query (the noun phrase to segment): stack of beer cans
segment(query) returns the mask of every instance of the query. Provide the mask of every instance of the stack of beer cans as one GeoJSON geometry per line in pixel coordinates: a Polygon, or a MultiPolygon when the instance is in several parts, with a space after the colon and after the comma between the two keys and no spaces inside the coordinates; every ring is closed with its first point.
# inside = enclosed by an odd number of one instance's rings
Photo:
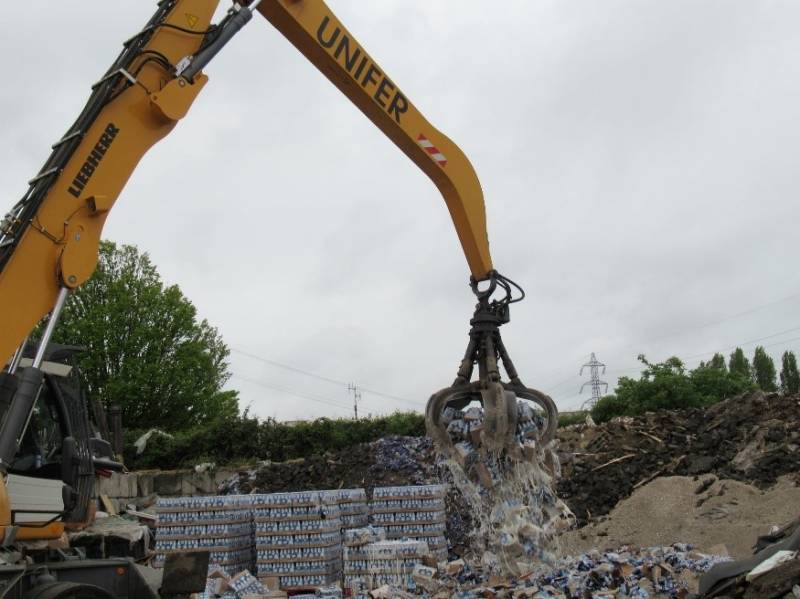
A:
{"type": "Polygon", "coordinates": [[[167,555],[173,553],[208,551],[210,568],[216,567],[231,575],[252,567],[252,547],[253,529],[251,515],[251,496],[244,495],[160,498],[156,505],[157,518],[155,557],[153,565],[162,568],[167,555]]]}
{"type": "Polygon", "coordinates": [[[257,576],[271,588],[291,589],[301,587],[319,587],[340,581],[342,568],[341,522],[338,493],[326,491],[304,491],[302,492],[252,495],[252,508],[255,536],[255,552],[257,576]]]}
{"type": "Polygon", "coordinates": [[[343,530],[365,527],[369,522],[369,513],[366,493],[365,489],[340,489],[333,492],[338,494],[339,502],[338,501],[342,523],[343,530]]]}
{"type": "Polygon", "coordinates": [[[370,509],[370,522],[375,526],[385,528],[387,540],[408,539],[424,542],[438,561],[447,560],[446,521],[445,499],[446,485],[423,485],[416,486],[378,487],[374,489],[370,509]]]}

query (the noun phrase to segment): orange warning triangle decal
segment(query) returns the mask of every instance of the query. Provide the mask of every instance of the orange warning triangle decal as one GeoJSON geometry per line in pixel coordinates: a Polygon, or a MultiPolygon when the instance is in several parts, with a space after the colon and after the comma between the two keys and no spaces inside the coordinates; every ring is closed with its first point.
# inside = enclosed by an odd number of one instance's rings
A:
{"type": "Polygon", "coordinates": [[[191,29],[195,28],[199,20],[199,18],[195,15],[190,14],[185,12],[185,16],[188,24],[191,29]]]}

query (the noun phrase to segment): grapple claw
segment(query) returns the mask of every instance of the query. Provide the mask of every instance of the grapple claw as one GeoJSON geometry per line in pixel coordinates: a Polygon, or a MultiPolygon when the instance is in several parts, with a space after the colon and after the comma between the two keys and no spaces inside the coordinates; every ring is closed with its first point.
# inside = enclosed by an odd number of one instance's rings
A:
{"type": "MultiPolygon", "coordinates": [[[[482,451],[506,455],[514,459],[526,459],[520,441],[533,435],[535,443],[546,445],[554,438],[557,425],[558,411],[552,399],[542,392],[525,386],[521,381],[500,337],[499,326],[509,321],[509,304],[523,298],[511,299],[511,287],[520,287],[493,271],[488,289],[482,293],[477,290],[477,283],[473,280],[473,288],[479,300],[471,320],[470,341],[453,385],[433,394],[427,404],[425,421],[427,432],[441,452],[451,457],[455,456],[456,448],[448,428],[458,412],[475,401],[483,407],[482,421],[479,427],[472,430],[470,440],[472,444],[479,444],[482,451]],[[541,410],[535,420],[534,430],[521,431],[520,413],[530,401],[541,410]],[[490,294],[499,287],[506,290],[504,299],[490,301],[490,294]],[[502,362],[511,382],[501,382],[499,368],[502,362]],[[470,382],[476,363],[479,369],[478,381],[470,382]]],[[[533,422],[533,418],[528,418],[526,422],[533,422]]]]}

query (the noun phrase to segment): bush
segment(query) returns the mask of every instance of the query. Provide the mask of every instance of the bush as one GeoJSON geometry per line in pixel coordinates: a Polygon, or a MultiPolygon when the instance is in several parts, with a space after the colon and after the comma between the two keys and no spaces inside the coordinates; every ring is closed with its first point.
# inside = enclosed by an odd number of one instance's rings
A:
{"type": "Polygon", "coordinates": [[[708,404],[754,390],[758,387],[748,378],[736,372],[729,372],[725,370],[704,365],[702,365],[690,373],[691,382],[700,395],[703,396],[703,403],[708,404]]]}
{"type": "Polygon", "coordinates": [[[125,463],[129,469],[143,469],[152,468],[171,469],[189,466],[209,460],[219,465],[263,460],[282,461],[335,451],[390,435],[421,436],[425,434],[423,414],[399,412],[386,417],[355,420],[333,420],[325,418],[294,424],[281,423],[271,419],[260,421],[246,412],[239,416],[215,421],[171,436],[154,435],[149,439],[146,450],[138,456],[133,443],[146,430],[134,430],[126,432],[125,463]]]}
{"type": "Polygon", "coordinates": [[[580,411],[564,414],[559,414],[558,421],[558,427],[564,427],[576,424],[580,424],[585,422],[586,418],[589,413],[588,411],[580,411]]]}
{"type": "Polygon", "coordinates": [[[661,409],[674,410],[707,406],[722,400],[755,389],[753,382],[735,370],[729,371],[725,368],[724,360],[713,360],[707,364],[703,363],[688,374],[681,360],[676,357],[672,357],[661,363],[650,363],[640,354],[639,359],[645,366],[638,380],[627,377],[620,377],[614,395],[607,396],[598,401],[591,411],[592,418],[598,423],[607,421],[617,416],[634,416],[647,412],[661,409]]]}
{"type": "Polygon", "coordinates": [[[612,394],[603,397],[595,403],[591,410],[592,419],[598,424],[610,420],[615,417],[627,414],[628,410],[627,404],[617,396],[612,394]]]}

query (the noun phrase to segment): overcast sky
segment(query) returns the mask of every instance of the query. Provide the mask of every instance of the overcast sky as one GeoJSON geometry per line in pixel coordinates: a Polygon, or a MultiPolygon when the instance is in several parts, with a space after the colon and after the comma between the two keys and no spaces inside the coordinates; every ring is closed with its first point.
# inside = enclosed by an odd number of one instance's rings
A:
{"type": "MultiPolygon", "coordinates": [[[[529,298],[514,307],[503,338],[526,384],[550,393],[563,410],[581,405],[579,368],[593,351],[608,367],[606,382],[637,373],[637,353],[657,361],[676,353],[690,364],[740,343],[749,355],[759,341],[778,359],[785,349],[800,350],[800,280],[797,245],[800,144],[800,4],[794,1],[682,0],[509,0],[500,4],[474,0],[329,0],[331,8],[418,108],[469,155],[485,190],[490,241],[496,268],[524,286],[529,298]]],[[[465,348],[473,303],[466,264],[445,206],[434,185],[268,23],[258,15],[206,70],[211,79],[185,120],[143,159],[109,218],[104,237],[147,250],[167,282],[177,283],[232,349],[230,386],[239,390],[242,406],[261,416],[292,419],[351,415],[353,405],[346,386],[275,366],[271,361],[391,396],[363,391],[360,414],[422,408],[432,392],[451,383],[465,348]]],[[[155,9],[155,0],[48,1],[5,5],[0,51],[2,128],[0,193],[10,208],[81,108],[91,86],[155,9]]]]}

